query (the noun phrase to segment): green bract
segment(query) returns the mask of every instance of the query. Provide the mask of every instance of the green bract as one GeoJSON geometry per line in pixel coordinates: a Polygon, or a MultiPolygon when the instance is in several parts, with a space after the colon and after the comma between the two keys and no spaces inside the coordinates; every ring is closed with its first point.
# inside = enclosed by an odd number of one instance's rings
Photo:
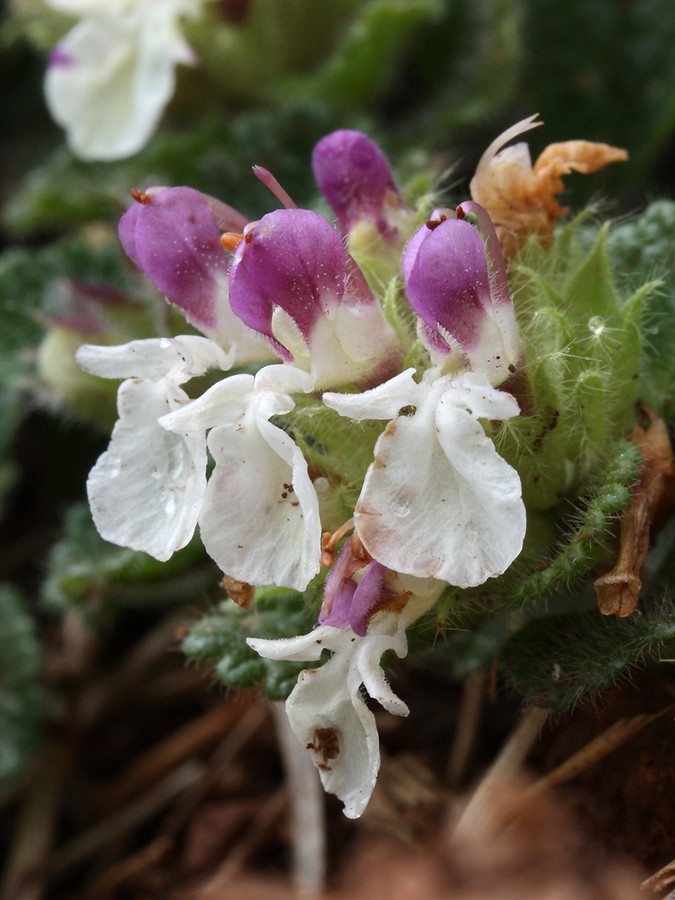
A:
{"type": "Polygon", "coordinates": [[[526,345],[525,385],[520,396],[522,415],[504,426],[497,440],[500,451],[520,471],[524,499],[529,509],[545,510],[554,507],[565,496],[576,496],[593,469],[604,457],[611,442],[628,434],[634,419],[634,405],[639,396],[639,374],[642,345],[640,322],[644,304],[657,284],[651,281],[624,298],[618,292],[607,246],[608,227],[601,228],[589,245],[589,232],[581,216],[558,232],[549,252],[533,240],[520,253],[511,267],[511,284],[526,345]]]}

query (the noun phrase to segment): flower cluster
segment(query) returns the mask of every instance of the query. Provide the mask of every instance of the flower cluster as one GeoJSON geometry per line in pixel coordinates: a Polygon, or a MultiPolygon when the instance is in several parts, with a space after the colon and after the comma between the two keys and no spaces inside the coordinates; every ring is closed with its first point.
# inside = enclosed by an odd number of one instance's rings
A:
{"type": "MultiPolygon", "coordinates": [[[[312,157],[316,180],[333,211],[337,225],[312,210],[298,209],[268,171],[254,169],[282,205],[253,223],[222,202],[184,186],[140,191],[119,225],[125,252],[200,334],[138,340],[119,347],[82,346],[77,356],[81,366],[95,375],[123,379],[118,396],[119,417],[109,447],[91,472],[87,490],[95,523],[103,538],[165,560],[189,541],[198,526],[206,550],[229,578],[253,586],[274,585],[304,591],[322,568],[328,568],[318,626],[308,634],[283,640],[249,639],[250,646],[265,658],[317,662],[327,650],[329,661],[302,674],[286,703],[291,726],[313,757],[325,787],[342,798],[347,816],[360,816],[372,792],[380,763],[374,717],[364,701],[363,689],[390,712],[405,716],[408,707],[390,689],[379,661],[385,651],[406,654],[406,628],[431,608],[447,586],[474,587],[504,573],[521,551],[527,522],[518,472],[500,456],[491,437],[499,423],[519,415],[519,404],[507,389],[521,374],[524,358],[500,244],[488,211],[472,199],[453,209],[413,210],[405,203],[381,149],[360,132],[338,131],[320,141],[312,157]],[[356,502],[336,528],[330,494],[340,488],[340,449],[322,471],[321,454],[308,455],[322,438],[312,431],[312,421],[342,423],[383,423],[369,463],[359,475],[356,502]],[[383,261],[376,278],[367,278],[358,262],[359,234],[378,240],[383,261]],[[382,275],[390,273],[385,292],[397,294],[413,325],[407,330],[384,313],[382,275]],[[200,396],[190,396],[183,385],[211,370],[211,386],[200,396]]],[[[361,426],[354,424],[352,440],[358,444],[361,426]]]]}

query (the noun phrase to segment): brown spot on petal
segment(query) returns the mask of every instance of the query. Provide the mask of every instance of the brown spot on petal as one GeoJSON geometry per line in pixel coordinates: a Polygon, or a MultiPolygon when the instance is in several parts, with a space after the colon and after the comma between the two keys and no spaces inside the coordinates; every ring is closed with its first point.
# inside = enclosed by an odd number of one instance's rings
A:
{"type": "Polygon", "coordinates": [[[312,741],[306,744],[306,748],[321,758],[322,762],[317,763],[317,767],[325,771],[331,771],[331,766],[327,763],[338,758],[340,754],[340,748],[339,733],[336,728],[316,728],[313,733],[312,737],[312,741]]]}

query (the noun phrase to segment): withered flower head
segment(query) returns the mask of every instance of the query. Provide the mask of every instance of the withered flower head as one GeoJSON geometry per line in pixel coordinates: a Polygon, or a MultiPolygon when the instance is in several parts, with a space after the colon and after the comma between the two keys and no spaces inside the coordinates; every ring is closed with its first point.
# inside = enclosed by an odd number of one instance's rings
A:
{"type": "Polygon", "coordinates": [[[470,185],[471,197],[487,209],[496,229],[503,252],[508,257],[513,256],[523,245],[530,234],[537,234],[544,244],[548,244],[556,222],[569,211],[559,203],[557,197],[563,190],[562,176],[574,171],[584,174],[593,173],[609,163],[628,160],[628,154],[625,150],[601,143],[575,140],[552,144],[547,146],[532,166],[528,144],[521,143],[502,149],[508,141],[542,124],[533,115],[512,126],[495,139],[482,156],[470,185]]]}

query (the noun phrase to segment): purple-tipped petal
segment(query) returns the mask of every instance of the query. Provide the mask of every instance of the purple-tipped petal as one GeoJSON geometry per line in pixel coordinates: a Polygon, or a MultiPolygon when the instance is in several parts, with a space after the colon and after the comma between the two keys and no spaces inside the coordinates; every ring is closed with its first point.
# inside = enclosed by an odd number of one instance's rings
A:
{"type": "Polygon", "coordinates": [[[341,302],[345,289],[345,251],[339,235],[325,218],[311,211],[300,209],[282,209],[269,213],[252,226],[237,249],[230,271],[230,302],[233,310],[244,323],[266,337],[285,358],[292,358],[288,350],[277,342],[272,329],[272,319],[276,306],[285,311],[295,323],[303,338],[308,341],[315,323],[329,308],[341,302]]]}
{"type": "Polygon", "coordinates": [[[190,322],[203,330],[216,328],[218,324],[218,293],[227,277],[228,261],[226,253],[220,243],[220,234],[207,196],[189,187],[165,188],[154,194],[145,195],[126,212],[119,223],[119,236],[125,251],[166,298],[181,308],[190,322]]]}
{"type": "Polygon", "coordinates": [[[324,137],[315,146],[312,157],[312,167],[317,184],[335,213],[341,232],[345,235],[358,220],[367,219],[377,222],[383,232],[387,229],[384,212],[386,198],[392,195],[400,199],[400,195],[386,158],[378,146],[364,134],[351,130],[338,130],[324,137]]]}
{"type": "Polygon", "coordinates": [[[353,578],[354,566],[354,559],[351,549],[351,543],[348,539],[341,549],[327,576],[324,588],[324,598],[318,619],[319,624],[342,628],[350,627],[350,611],[357,585],[353,578]]]}
{"type": "Polygon", "coordinates": [[[379,601],[383,598],[384,584],[387,568],[374,560],[369,565],[358,584],[350,608],[349,623],[354,633],[360,636],[366,635],[370,617],[379,601]]]}
{"type": "Polygon", "coordinates": [[[490,278],[482,238],[476,229],[468,223],[457,219],[446,219],[433,226],[423,225],[407,245],[403,259],[403,272],[407,296],[415,312],[429,328],[450,336],[465,350],[470,350],[478,343],[485,314],[485,307],[490,304],[490,278]]]}
{"type": "Polygon", "coordinates": [[[366,636],[369,619],[378,603],[383,599],[384,584],[387,568],[375,561],[366,562],[353,556],[351,541],[347,540],[343,546],[326,580],[324,591],[324,599],[318,620],[320,624],[341,628],[351,628],[358,636],[366,636]],[[358,582],[354,579],[354,573],[366,566],[365,572],[358,582]]]}

